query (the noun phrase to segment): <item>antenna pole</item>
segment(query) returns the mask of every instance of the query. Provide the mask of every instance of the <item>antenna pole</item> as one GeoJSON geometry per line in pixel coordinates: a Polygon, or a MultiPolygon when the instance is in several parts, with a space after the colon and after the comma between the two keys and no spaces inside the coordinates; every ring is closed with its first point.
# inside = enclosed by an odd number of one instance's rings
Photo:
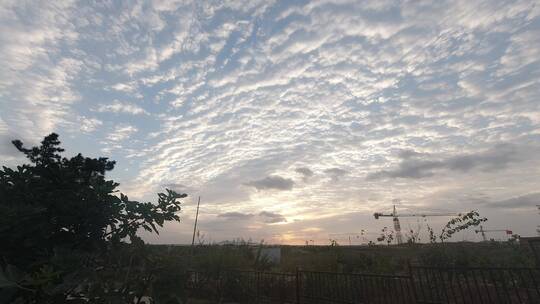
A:
{"type": "Polygon", "coordinates": [[[484,229],[483,228],[481,224],[480,226],[480,231],[484,242],[485,242],[487,241],[484,229]]]}
{"type": "Polygon", "coordinates": [[[192,248],[194,245],[195,237],[197,226],[199,210],[200,201],[200,197],[199,195],[198,200],[196,214],[196,216],[194,226],[192,242],[192,248]]]}

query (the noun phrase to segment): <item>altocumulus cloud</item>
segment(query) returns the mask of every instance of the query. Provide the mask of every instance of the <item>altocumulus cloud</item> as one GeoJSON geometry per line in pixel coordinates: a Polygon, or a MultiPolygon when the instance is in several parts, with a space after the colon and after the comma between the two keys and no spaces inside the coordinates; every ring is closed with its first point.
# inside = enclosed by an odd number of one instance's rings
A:
{"type": "MultiPolygon", "coordinates": [[[[490,201],[511,204],[507,199],[536,193],[540,179],[540,160],[535,156],[540,140],[540,6],[533,0],[461,1],[264,1],[135,1],[122,5],[84,1],[36,1],[29,5],[22,1],[0,1],[0,145],[0,158],[12,164],[19,160],[8,143],[15,137],[34,144],[51,131],[59,132],[67,151],[106,156],[117,161],[118,167],[111,175],[131,197],[150,200],[169,183],[182,190],[188,184],[190,197],[183,209],[191,215],[198,195],[202,196],[202,224],[216,227],[214,239],[233,237],[241,231],[253,239],[266,233],[299,233],[324,217],[336,219],[353,211],[368,215],[389,206],[396,195],[424,209],[444,200],[449,209],[452,202],[485,192],[490,201]],[[204,215],[245,209],[254,216],[243,221],[224,221],[225,217],[204,215]],[[284,225],[258,225],[270,216],[259,215],[260,209],[288,215],[284,225]]],[[[161,235],[180,236],[179,230],[191,231],[186,222],[161,235]]],[[[498,212],[493,216],[506,219],[501,208],[478,205],[498,212]]],[[[338,229],[352,231],[355,220],[338,229]]],[[[366,227],[375,229],[380,222],[365,222],[366,227]]],[[[163,238],[163,242],[179,242],[183,240],[163,238]]]]}

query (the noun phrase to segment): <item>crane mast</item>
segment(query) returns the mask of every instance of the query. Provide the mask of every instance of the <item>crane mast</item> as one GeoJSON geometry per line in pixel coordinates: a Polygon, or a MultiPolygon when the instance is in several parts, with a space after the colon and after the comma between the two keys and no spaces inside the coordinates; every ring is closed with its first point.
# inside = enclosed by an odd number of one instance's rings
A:
{"type": "Polygon", "coordinates": [[[394,230],[396,233],[396,239],[398,244],[402,244],[403,243],[402,239],[401,228],[400,224],[396,210],[396,206],[394,204],[393,209],[393,222],[394,230]]]}

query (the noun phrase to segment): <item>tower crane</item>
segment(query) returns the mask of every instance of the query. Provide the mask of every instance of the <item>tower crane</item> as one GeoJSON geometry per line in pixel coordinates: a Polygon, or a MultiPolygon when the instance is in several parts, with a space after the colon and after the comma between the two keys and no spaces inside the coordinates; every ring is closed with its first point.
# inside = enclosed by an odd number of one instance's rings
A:
{"type": "Polygon", "coordinates": [[[396,206],[394,204],[393,208],[393,212],[388,214],[380,213],[376,212],[374,215],[375,219],[379,219],[381,217],[392,217],[393,219],[394,230],[396,234],[396,238],[398,245],[403,243],[400,224],[399,217],[420,217],[443,216],[458,216],[462,213],[449,212],[445,213],[420,213],[402,214],[398,214],[396,210],[396,206]]]}
{"type": "Polygon", "coordinates": [[[504,232],[508,235],[512,235],[513,233],[513,231],[508,229],[494,229],[484,230],[483,226],[481,225],[480,224],[480,229],[476,230],[475,229],[475,233],[481,233],[484,242],[488,240],[487,239],[485,233],[496,232],[504,232]]]}

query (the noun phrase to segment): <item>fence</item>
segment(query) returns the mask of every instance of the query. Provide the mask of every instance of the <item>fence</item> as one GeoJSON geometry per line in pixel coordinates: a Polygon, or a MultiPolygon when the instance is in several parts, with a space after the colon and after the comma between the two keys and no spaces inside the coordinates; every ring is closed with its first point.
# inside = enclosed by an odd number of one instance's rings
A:
{"type": "Polygon", "coordinates": [[[209,299],[218,302],[224,300],[242,303],[258,303],[262,302],[283,303],[298,303],[296,296],[298,293],[296,289],[298,280],[296,274],[282,273],[263,272],[236,270],[227,270],[216,273],[212,273],[191,271],[187,283],[187,287],[193,297],[209,299]]]}
{"type": "Polygon", "coordinates": [[[540,303],[540,268],[455,268],[412,266],[407,275],[358,274],[304,271],[299,270],[295,273],[276,273],[249,271],[224,271],[217,274],[198,272],[192,272],[188,281],[188,287],[193,297],[210,299],[216,302],[229,301],[240,303],[310,303],[319,304],[342,303],[392,303],[403,304],[422,303],[469,304],[484,303],[540,303]]]}
{"type": "Polygon", "coordinates": [[[410,287],[411,282],[409,276],[370,274],[349,274],[341,273],[321,272],[299,271],[299,302],[304,303],[387,303],[405,304],[415,303],[414,289],[410,287]]]}
{"type": "Polygon", "coordinates": [[[459,268],[425,267],[416,266],[411,268],[411,277],[414,281],[414,285],[419,303],[535,303],[540,303],[540,289],[538,284],[540,277],[540,268],[459,268]]]}

